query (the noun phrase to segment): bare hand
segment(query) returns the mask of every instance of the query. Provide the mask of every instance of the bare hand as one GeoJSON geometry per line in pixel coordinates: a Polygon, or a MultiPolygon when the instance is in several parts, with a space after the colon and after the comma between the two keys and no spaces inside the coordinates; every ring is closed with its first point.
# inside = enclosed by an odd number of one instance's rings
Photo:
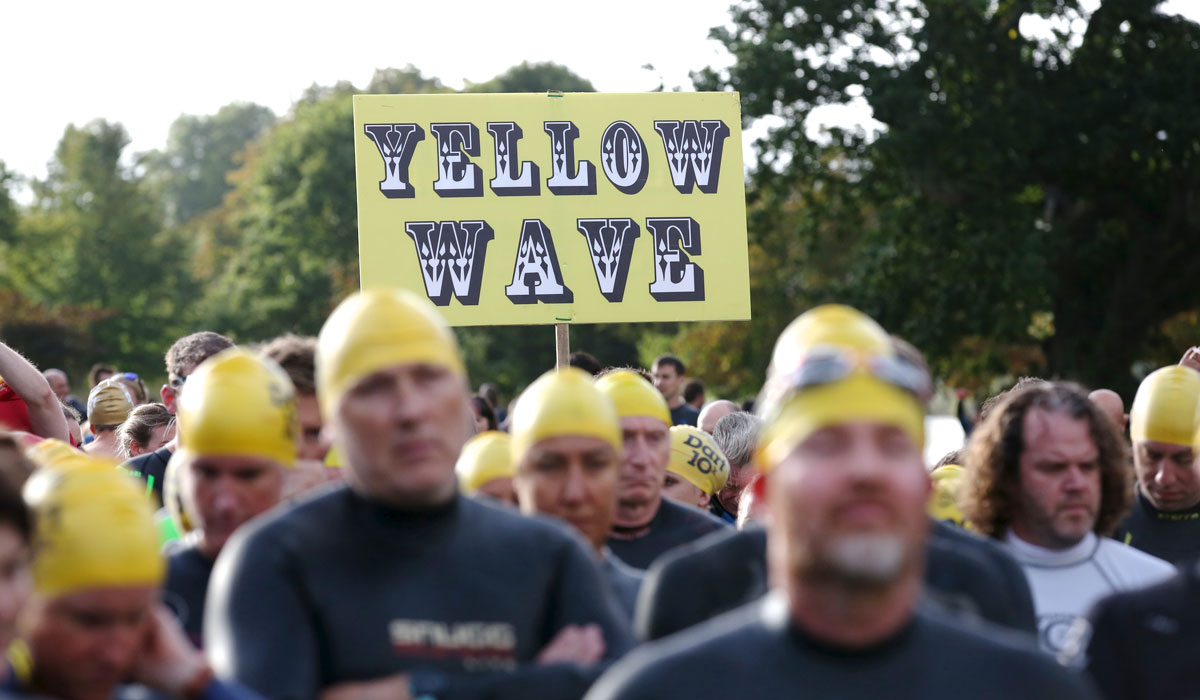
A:
{"type": "Polygon", "coordinates": [[[202,653],[194,648],[172,613],[162,603],[155,603],[147,627],[143,650],[134,669],[134,681],[169,695],[181,697],[190,684],[209,668],[202,653]]]}
{"type": "Polygon", "coordinates": [[[412,700],[409,690],[409,678],[407,674],[399,674],[374,681],[343,683],[326,689],[322,692],[321,700],[412,700]]]}
{"type": "Polygon", "coordinates": [[[1188,349],[1180,360],[1179,364],[1189,367],[1194,370],[1200,371],[1200,346],[1193,346],[1188,349]]]}
{"type": "Polygon", "coordinates": [[[589,624],[584,626],[570,625],[563,628],[547,646],[542,649],[536,660],[537,664],[542,665],[561,663],[572,663],[584,666],[593,665],[602,659],[606,649],[602,631],[598,624],[589,624]]]}

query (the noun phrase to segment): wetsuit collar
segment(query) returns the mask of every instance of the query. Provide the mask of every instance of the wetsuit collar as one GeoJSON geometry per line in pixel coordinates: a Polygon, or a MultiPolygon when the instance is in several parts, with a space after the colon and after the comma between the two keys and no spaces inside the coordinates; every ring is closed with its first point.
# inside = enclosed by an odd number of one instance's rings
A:
{"type": "Polygon", "coordinates": [[[1166,511],[1158,509],[1147,497],[1140,484],[1135,484],[1135,491],[1137,506],[1144,510],[1146,514],[1157,520],[1172,521],[1176,521],[1189,520],[1193,514],[1200,513],[1200,503],[1179,511],[1166,511]]]}
{"type": "Polygon", "coordinates": [[[813,637],[797,625],[791,617],[786,595],[780,591],[772,591],[762,599],[760,611],[762,622],[768,628],[785,634],[789,640],[797,645],[827,656],[851,660],[888,654],[903,647],[912,636],[917,626],[919,614],[914,613],[906,623],[893,635],[871,646],[860,648],[848,648],[829,643],[813,637]]]}
{"type": "Polygon", "coordinates": [[[1009,530],[1006,534],[1005,539],[1015,557],[1022,563],[1036,566],[1053,567],[1063,567],[1072,566],[1086,561],[1092,557],[1099,545],[1098,539],[1094,533],[1089,532],[1076,544],[1065,549],[1057,550],[1043,547],[1024,541],[1009,530]]]}

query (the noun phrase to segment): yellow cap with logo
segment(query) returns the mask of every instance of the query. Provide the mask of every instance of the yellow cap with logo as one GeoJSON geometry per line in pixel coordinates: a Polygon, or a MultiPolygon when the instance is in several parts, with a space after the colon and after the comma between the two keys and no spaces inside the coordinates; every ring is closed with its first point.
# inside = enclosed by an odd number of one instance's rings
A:
{"type": "Polygon", "coordinates": [[[429,302],[408,291],[385,288],[377,288],[351,295],[334,310],[320,331],[316,356],[316,372],[319,397],[324,414],[331,417],[341,396],[359,380],[372,373],[391,366],[418,363],[440,366],[462,377],[466,374],[455,337],[441,316],[429,302]]]}
{"type": "Polygon", "coordinates": [[[814,308],[794,320],[779,336],[774,350],[768,377],[758,401],[758,410],[765,423],[756,455],[759,468],[770,469],[792,449],[814,432],[826,427],[853,421],[870,421],[902,428],[919,451],[924,443],[924,411],[919,397],[929,384],[924,370],[909,363],[897,354],[889,336],[874,320],[853,308],[841,305],[827,305],[814,308]]]}
{"type": "Polygon", "coordinates": [[[517,400],[511,423],[513,464],[519,464],[531,447],[548,438],[567,436],[595,437],[611,445],[618,454],[622,451],[622,436],[617,412],[609,398],[587,373],[573,367],[545,373],[525,390],[517,400]]]}
{"type": "Polygon", "coordinates": [[[285,372],[272,361],[238,348],[230,348],[202,362],[188,378],[177,404],[180,450],[173,458],[183,459],[198,456],[243,456],[265,458],[286,466],[295,465],[299,430],[293,387],[285,372]]]}
{"type": "Polygon", "coordinates": [[[1129,412],[1130,435],[1133,442],[1150,441],[1191,447],[1196,430],[1197,404],[1200,399],[1200,373],[1186,366],[1174,365],[1159,369],[1149,374],[1140,384],[1129,412]]]}
{"type": "Polygon", "coordinates": [[[165,574],[165,563],[159,551],[159,542],[150,501],[136,481],[115,468],[115,464],[80,454],[56,459],[55,466],[42,468],[31,477],[24,487],[24,498],[36,515],[37,523],[32,570],[35,590],[43,596],[56,596],[97,588],[162,585],[165,574]]]}
{"type": "Polygon", "coordinates": [[[515,472],[510,453],[510,438],[508,434],[498,431],[489,430],[473,436],[464,444],[455,468],[461,490],[468,495],[473,495],[486,483],[499,478],[511,478],[515,472]]]}
{"type": "Polygon", "coordinates": [[[87,419],[94,426],[116,426],[124,422],[134,407],[134,402],[125,384],[116,377],[112,377],[97,384],[89,394],[87,404],[87,419]]]}
{"type": "Polygon", "coordinates": [[[713,495],[726,486],[729,475],[729,467],[727,459],[712,437],[707,433],[692,426],[678,425],[670,428],[671,456],[668,471],[680,476],[709,496],[713,495]]]}
{"type": "Polygon", "coordinates": [[[660,420],[669,427],[672,423],[669,407],[662,395],[652,384],[636,372],[621,369],[606,373],[595,380],[596,387],[609,398],[615,408],[619,418],[646,416],[660,420]]]}
{"type": "Polygon", "coordinates": [[[958,493],[965,471],[962,466],[953,464],[946,464],[932,471],[930,475],[932,483],[932,490],[927,506],[927,513],[934,519],[953,523],[960,526],[966,526],[966,521],[958,505],[958,493]]]}

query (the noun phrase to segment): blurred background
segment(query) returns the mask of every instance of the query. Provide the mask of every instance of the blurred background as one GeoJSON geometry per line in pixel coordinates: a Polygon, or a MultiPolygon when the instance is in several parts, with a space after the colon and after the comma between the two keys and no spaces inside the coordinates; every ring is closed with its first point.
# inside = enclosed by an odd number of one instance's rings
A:
{"type": "MultiPolygon", "coordinates": [[[[66,368],[81,391],[87,367],[105,361],[158,382],[168,344],[188,331],[211,329],[249,343],[290,331],[313,335],[337,301],[358,285],[351,95],[358,93],[735,90],[742,94],[753,317],[749,322],[574,326],[570,343],[609,364],[646,364],[663,351],[680,355],[713,398],[746,399],[759,389],[774,336],[801,310],[832,299],[856,305],[924,351],[941,386],[934,411],[952,413],[958,396],[974,402],[1028,374],[1115,388],[1129,401],[1139,379],[1200,340],[1200,32],[1200,2],[1137,0],[756,0],[736,4],[704,0],[685,4],[612,1],[594,9],[549,2],[344,3],[307,6],[301,3],[30,3],[8,9],[0,58],[5,100],[0,109],[0,338],[44,366],[66,368]]],[[[499,327],[458,329],[474,384],[495,381],[509,398],[554,362],[553,330],[499,327]]]]}

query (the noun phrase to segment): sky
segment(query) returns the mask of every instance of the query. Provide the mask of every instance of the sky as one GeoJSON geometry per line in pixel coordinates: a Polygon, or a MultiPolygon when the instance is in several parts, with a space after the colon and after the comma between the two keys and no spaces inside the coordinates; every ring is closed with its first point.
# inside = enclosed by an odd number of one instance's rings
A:
{"type": "MultiPolygon", "coordinates": [[[[724,67],[732,61],[722,45],[707,38],[711,27],[727,23],[732,0],[606,0],[602,3],[549,0],[440,0],[431,4],[403,0],[347,0],[319,3],[302,0],[209,0],[203,3],[140,0],[21,2],[5,2],[0,39],[0,161],[26,177],[41,177],[66,126],[103,118],[124,124],[132,140],[128,154],[164,147],[169,126],[180,114],[210,114],[233,101],[257,102],[282,115],[310,84],[331,85],[342,79],[364,87],[376,68],[413,66],[457,89],[466,81],[483,82],[521,61],[556,61],[589,80],[600,92],[641,92],[658,86],[690,88],[689,72],[708,66],[724,67]]],[[[872,124],[866,103],[829,111],[829,122],[872,124]]],[[[1167,0],[1159,9],[1200,20],[1200,0],[1167,0]]],[[[1024,22],[1023,35],[1046,30],[1037,22],[1024,22]]],[[[1095,9],[1099,0],[1082,0],[1086,10],[1095,9]]]]}
{"type": "Polygon", "coordinates": [[[180,114],[210,114],[232,101],[258,102],[282,115],[310,84],[331,85],[342,79],[365,87],[376,68],[412,66],[456,89],[466,81],[483,82],[523,60],[560,62],[605,92],[640,92],[659,86],[691,88],[688,72],[710,65],[728,65],[729,57],[720,44],[707,39],[710,27],[727,22],[730,0],[563,2],[559,0],[524,0],[513,2],[370,0],[312,3],[301,0],[211,0],[201,3],[131,0],[103,2],[6,2],[0,35],[0,160],[22,175],[41,177],[66,126],[101,118],[122,123],[132,137],[131,152],[164,147],[169,126],[180,114]]]}

